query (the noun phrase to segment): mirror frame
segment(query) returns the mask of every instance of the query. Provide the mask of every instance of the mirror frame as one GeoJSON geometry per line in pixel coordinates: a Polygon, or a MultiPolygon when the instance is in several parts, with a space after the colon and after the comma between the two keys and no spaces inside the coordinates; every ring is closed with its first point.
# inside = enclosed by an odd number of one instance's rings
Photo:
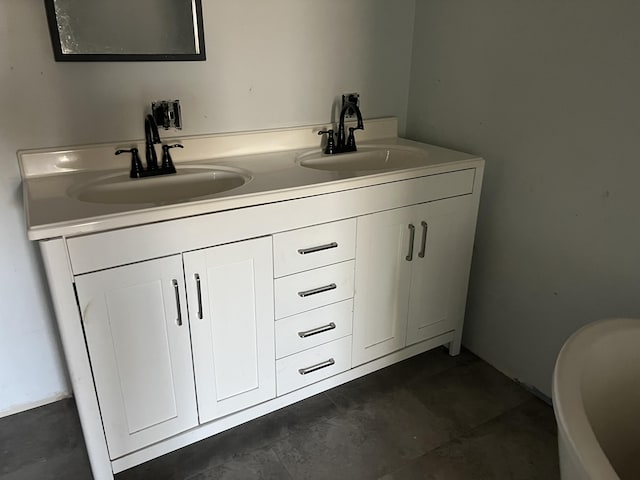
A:
{"type": "Polygon", "coordinates": [[[201,0],[193,0],[195,5],[198,30],[198,40],[200,49],[200,53],[172,54],[74,54],[63,53],[59,33],[57,18],[55,12],[54,0],[44,0],[48,24],[53,47],[55,60],[59,62],[92,62],[137,61],[206,61],[206,52],[204,38],[204,30],[201,0]]]}

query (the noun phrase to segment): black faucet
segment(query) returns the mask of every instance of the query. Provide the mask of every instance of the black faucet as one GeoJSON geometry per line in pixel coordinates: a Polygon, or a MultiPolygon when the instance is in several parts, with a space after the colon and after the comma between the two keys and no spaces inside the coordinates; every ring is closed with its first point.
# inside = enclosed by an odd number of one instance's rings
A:
{"type": "Polygon", "coordinates": [[[163,153],[162,164],[159,168],[157,156],[154,145],[161,143],[158,131],[157,125],[152,115],[147,115],[145,119],[145,154],[147,166],[146,171],[142,165],[137,148],[125,149],[120,149],[116,150],[115,155],[119,155],[123,153],[132,153],[131,164],[130,178],[137,178],[176,173],[176,170],[170,155],[169,150],[173,148],[184,148],[182,144],[166,145],[162,145],[163,153]]]}
{"type": "Polygon", "coordinates": [[[350,96],[343,96],[343,100],[342,109],[340,113],[339,120],[337,140],[337,145],[334,139],[334,133],[333,129],[319,131],[318,135],[328,134],[327,143],[324,150],[324,154],[333,154],[357,151],[354,133],[355,130],[364,130],[363,120],[361,112],[357,104],[357,97],[349,95],[350,96]],[[357,115],[357,123],[356,127],[349,127],[349,135],[345,138],[345,118],[348,113],[357,115]]]}
{"type": "Polygon", "coordinates": [[[354,134],[354,130],[364,130],[363,119],[359,108],[356,102],[349,100],[344,100],[340,114],[338,131],[337,148],[338,152],[351,152],[357,150],[354,134]],[[355,112],[357,119],[357,127],[349,127],[349,135],[345,141],[345,128],[344,123],[346,114],[349,112],[355,112]]]}
{"type": "Polygon", "coordinates": [[[151,171],[158,170],[158,163],[157,156],[154,145],[161,143],[158,130],[157,125],[152,115],[147,115],[145,121],[145,154],[147,166],[147,171],[151,171]]]}

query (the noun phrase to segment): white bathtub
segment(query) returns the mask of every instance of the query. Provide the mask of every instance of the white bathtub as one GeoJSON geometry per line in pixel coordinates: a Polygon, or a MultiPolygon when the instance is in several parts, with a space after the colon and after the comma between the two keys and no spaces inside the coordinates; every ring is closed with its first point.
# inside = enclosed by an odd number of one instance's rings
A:
{"type": "Polygon", "coordinates": [[[555,368],[553,382],[553,404],[558,427],[558,435],[561,475],[562,480],[640,480],[640,319],[612,319],[595,322],[580,329],[567,340],[558,357],[555,368]]]}

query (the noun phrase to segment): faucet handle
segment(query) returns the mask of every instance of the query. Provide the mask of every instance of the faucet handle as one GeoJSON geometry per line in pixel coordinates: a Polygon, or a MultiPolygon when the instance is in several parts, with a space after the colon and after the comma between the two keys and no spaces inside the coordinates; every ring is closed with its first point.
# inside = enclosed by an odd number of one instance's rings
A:
{"type": "Polygon", "coordinates": [[[131,162],[130,178],[139,178],[141,175],[142,177],[143,169],[142,163],[139,157],[138,150],[137,148],[133,148],[129,149],[120,149],[116,150],[115,155],[119,155],[123,153],[132,153],[131,162]]]}
{"type": "Polygon", "coordinates": [[[330,129],[326,130],[322,130],[318,132],[318,135],[328,134],[327,143],[325,147],[324,152],[326,154],[332,154],[336,153],[335,150],[334,131],[333,129],[330,129]]]}
{"type": "Polygon", "coordinates": [[[183,144],[178,144],[168,145],[164,144],[166,145],[162,145],[163,155],[162,160],[161,169],[163,173],[176,173],[176,170],[169,152],[170,148],[184,148],[183,144]]]}
{"type": "Polygon", "coordinates": [[[357,130],[364,130],[364,127],[360,125],[356,126],[358,127],[349,127],[349,133],[346,144],[345,150],[348,151],[357,151],[357,149],[355,141],[354,131],[357,130]]]}

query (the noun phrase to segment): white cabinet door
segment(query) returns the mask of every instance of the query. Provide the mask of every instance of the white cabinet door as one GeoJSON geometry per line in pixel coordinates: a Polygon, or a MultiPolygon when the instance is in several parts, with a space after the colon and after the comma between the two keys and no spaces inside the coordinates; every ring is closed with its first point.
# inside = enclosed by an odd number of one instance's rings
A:
{"type": "Polygon", "coordinates": [[[188,323],[181,256],[177,255],[101,271],[76,277],[76,286],[106,438],[111,458],[115,458],[198,425],[188,323]]]}
{"type": "Polygon", "coordinates": [[[203,423],[275,397],[275,367],[272,244],[270,236],[187,253],[183,254],[188,295],[195,375],[200,422],[203,423]]]}
{"type": "Polygon", "coordinates": [[[461,196],[359,217],[357,223],[356,266],[353,333],[353,367],[372,360],[409,345],[462,327],[474,233],[472,196],[461,196]]]}
{"type": "Polygon", "coordinates": [[[411,262],[407,260],[412,232],[409,226],[413,224],[413,209],[409,207],[358,217],[357,222],[356,261],[352,359],[354,367],[397,350],[405,346],[411,267],[411,262]]]}
{"type": "Polygon", "coordinates": [[[462,327],[473,238],[473,223],[470,217],[470,196],[442,200],[414,207],[412,216],[416,226],[416,239],[415,252],[412,262],[411,286],[409,297],[409,313],[407,331],[407,344],[412,344],[462,327]]]}

